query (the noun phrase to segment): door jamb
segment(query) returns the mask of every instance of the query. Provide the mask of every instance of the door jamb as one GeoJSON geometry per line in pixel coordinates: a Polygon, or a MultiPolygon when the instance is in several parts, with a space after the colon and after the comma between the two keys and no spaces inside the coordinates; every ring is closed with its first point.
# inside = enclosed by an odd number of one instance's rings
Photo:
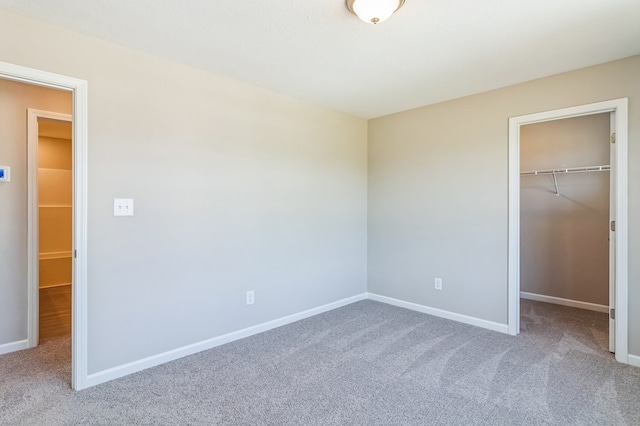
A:
{"type": "Polygon", "coordinates": [[[88,129],[87,125],[88,109],[87,81],[70,77],[8,63],[0,61],[0,78],[40,86],[72,92],[72,120],[73,143],[72,147],[73,163],[73,226],[72,247],[74,255],[72,259],[73,268],[72,305],[72,371],[71,384],[73,389],[78,390],[86,388],[87,377],[88,373],[87,364],[88,335],[87,330],[87,207],[87,173],[88,169],[87,154],[88,129]]]}
{"type": "Polygon", "coordinates": [[[615,218],[616,224],[616,254],[615,271],[616,299],[615,303],[616,311],[615,357],[618,362],[628,364],[628,207],[628,183],[627,158],[628,136],[628,98],[612,100],[509,118],[509,181],[508,250],[508,330],[510,335],[517,335],[520,330],[520,160],[520,127],[527,124],[608,112],[616,112],[616,156],[615,163],[617,167],[615,181],[617,193],[615,218]]]}

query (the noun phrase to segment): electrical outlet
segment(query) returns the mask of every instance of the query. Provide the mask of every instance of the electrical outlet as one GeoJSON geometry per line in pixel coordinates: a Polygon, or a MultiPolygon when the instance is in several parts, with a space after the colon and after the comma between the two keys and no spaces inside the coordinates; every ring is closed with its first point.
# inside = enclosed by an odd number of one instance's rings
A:
{"type": "Polygon", "coordinates": [[[438,290],[442,290],[442,279],[440,278],[434,278],[434,289],[438,290]]]}
{"type": "Polygon", "coordinates": [[[254,304],[255,301],[254,296],[254,291],[247,291],[246,296],[246,305],[250,305],[254,304]]]}

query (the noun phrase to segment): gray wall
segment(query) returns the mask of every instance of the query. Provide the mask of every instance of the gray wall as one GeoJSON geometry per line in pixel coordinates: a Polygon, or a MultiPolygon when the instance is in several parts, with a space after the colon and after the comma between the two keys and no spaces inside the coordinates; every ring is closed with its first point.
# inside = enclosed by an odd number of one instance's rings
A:
{"type": "MultiPolygon", "coordinates": [[[[89,345],[88,352],[89,374],[366,292],[366,153],[367,121],[319,107],[239,82],[6,13],[0,11],[0,52],[4,61],[88,80],[89,95],[88,322],[89,345]],[[113,217],[113,197],[135,199],[135,217],[113,217]],[[245,306],[245,291],[255,290],[255,306],[245,306]]],[[[25,228],[26,215],[15,214],[13,226],[25,228]]],[[[0,323],[14,319],[0,317],[0,323]]]]}
{"type": "Polygon", "coordinates": [[[634,260],[640,256],[640,188],[640,55],[629,58],[375,119],[369,122],[369,290],[379,294],[504,324],[507,324],[508,208],[508,121],[510,117],[623,97],[629,97],[629,301],[630,353],[640,355],[640,264],[634,260]],[[433,277],[443,277],[444,290],[433,290],[433,277]]]}
{"type": "MultiPolygon", "coordinates": [[[[521,291],[609,306],[609,207],[610,177],[608,172],[594,172],[556,176],[560,196],[556,195],[552,176],[522,176],[521,181],[521,220],[520,227],[521,249],[521,291]]],[[[603,165],[610,163],[610,113],[605,113],[522,126],[520,136],[521,170],[526,170],[603,165]]]]}
{"type": "Polygon", "coordinates": [[[71,94],[67,92],[12,82],[0,79],[0,165],[11,167],[11,182],[0,184],[0,345],[27,339],[27,169],[27,108],[31,108],[63,113],[71,113],[71,94]]]}

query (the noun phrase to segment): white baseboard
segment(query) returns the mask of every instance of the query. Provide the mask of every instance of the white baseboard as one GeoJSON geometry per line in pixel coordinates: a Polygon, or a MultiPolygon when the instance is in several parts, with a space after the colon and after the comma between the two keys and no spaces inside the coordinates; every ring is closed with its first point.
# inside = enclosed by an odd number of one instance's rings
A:
{"type": "Polygon", "coordinates": [[[533,293],[525,292],[520,292],[520,297],[526,299],[543,302],[560,305],[582,309],[605,313],[609,313],[609,307],[605,305],[596,304],[592,303],[573,300],[556,297],[537,294],[533,293]]]}
{"type": "Polygon", "coordinates": [[[640,356],[639,356],[628,354],[628,365],[634,366],[636,367],[640,367],[640,356]]]}
{"type": "Polygon", "coordinates": [[[0,355],[17,351],[22,350],[29,348],[28,341],[28,340],[24,339],[26,340],[17,341],[4,344],[0,345],[0,355]]]}
{"type": "Polygon", "coordinates": [[[508,334],[508,325],[485,320],[456,313],[401,300],[379,295],[378,294],[368,293],[368,298],[372,300],[412,310],[443,318],[471,325],[499,332],[508,334]]]}
{"type": "Polygon", "coordinates": [[[367,293],[358,295],[274,320],[216,337],[178,348],[119,366],[88,375],[86,382],[86,387],[90,387],[159,365],[168,362],[244,338],[323,313],[367,298],[367,293]]]}

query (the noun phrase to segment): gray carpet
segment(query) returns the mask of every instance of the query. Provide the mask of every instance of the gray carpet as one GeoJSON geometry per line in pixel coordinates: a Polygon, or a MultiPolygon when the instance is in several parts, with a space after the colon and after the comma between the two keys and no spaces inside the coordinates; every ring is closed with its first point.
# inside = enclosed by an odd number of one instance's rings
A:
{"type": "Polygon", "coordinates": [[[69,339],[51,340],[32,350],[0,356],[0,425],[474,425],[525,425],[640,424],[640,369],[618,364],[607,351],[607,318],[604,314],[522,300],[522,334],[513,337],[371,301],[363,301],[327,313],[151,369],[77,393],[70,389],[69,339]]]}

